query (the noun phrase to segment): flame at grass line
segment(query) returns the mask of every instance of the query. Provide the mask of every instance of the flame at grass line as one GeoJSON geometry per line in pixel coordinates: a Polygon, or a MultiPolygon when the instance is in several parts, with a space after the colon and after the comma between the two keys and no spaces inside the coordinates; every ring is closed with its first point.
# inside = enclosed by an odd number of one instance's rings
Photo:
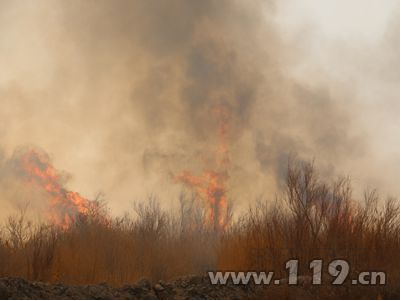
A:
{"type": "Polygon", "coordinates": [[[18,162],[20,171],[22,171],[24,177],[29,182],[42,188],[49,196],[50,209],[47,213],[51,222],[63,229],[68,229],[78,216],[86,216],[90,213],[91,206],[96,206],[96,203],[83,198],[79,193],[65,189],[61,182],[62,182],[58,171],[50,164],[48,156],[44,153],[40,153],[34,150],[30,150],[21,155],[18,162]]]}
{"type": "Polygon", "coordinates": [[[222,229],[226,227],[229,221],[230,216],[228,211],[227,194],[227,182],[229,178],[228,169],[230,162],[230,155],[227,138],[230,119],[230,112],[228,108],[223,106],[218,106],[213,111],[213,113],[218,119],[219,124],[218,131],[219,144],[215,153],[215,161],[216,167],[212,170],[205,170],[200,176],[195,176],[188,171],[184,171],[175,179],[182,183],[183,183],[191,189],[195,191],[196,195],[206,203],[208,212],[206,223],[211,226],[216,230],[222,229]]]}

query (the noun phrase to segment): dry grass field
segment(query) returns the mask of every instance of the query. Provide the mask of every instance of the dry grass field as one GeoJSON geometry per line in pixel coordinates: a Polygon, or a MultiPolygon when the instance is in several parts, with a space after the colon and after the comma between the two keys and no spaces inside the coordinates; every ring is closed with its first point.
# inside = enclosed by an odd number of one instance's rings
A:
{"type": "MultiPolygon", "coordinates": [[[[80,217],[69,229],[61,229],[49,224],[36,225],[26,219],[26,209],[10,217],[2,229],[0,245],[0,277],[22,277],[29,280],[70,284],[85,284],[106,282],[113,287],[134,282],[144,277],[152,281],[167,280],[191,274],[202,274],[210,270],[246,271],[255,268],[255,253],[263,249],[271,251],[262,254],[271,260],[259,261],[259,268],[273,270],[277,274],[285,272],[283,263],[289,258],[299,258],[301,263],[299,274],[308,274],[307,262],[313,258],[323,258],[327,264],[331,258],[347,258],[351,266],[350,275],[362,271],[385,271],[387,275],[387,285],[375,288],[379,297],[399,295],[400,238],[399,233],[399,201],[394,199],[380,200],[375,191],[367,192],[362,200],[353,200],[349,179],[340,179],[333,183],[324,183],[318,177],[311,163],[297,163],[289,166],[286,189],[274,202],[258,201],[247,212],[231,220],[230,224],[217,230],[205,223],[204,211],[195,198],[181,196],[180,201],[180,210],[174,213],[163,211],[155,198],[151,198],[146,202],[135,205],[135,214],[111,219],[105,205],[99,206],[88,215],[80,217]],[[353,263],[358,258],[358,267],[353,263]]],[[[352,287],[348,297],[358,297],[358,287],[352,287]]]]}

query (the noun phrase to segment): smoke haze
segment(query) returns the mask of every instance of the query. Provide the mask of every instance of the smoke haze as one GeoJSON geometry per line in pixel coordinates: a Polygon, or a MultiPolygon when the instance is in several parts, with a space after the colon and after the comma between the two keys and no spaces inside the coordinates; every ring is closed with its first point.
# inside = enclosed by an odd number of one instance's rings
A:
{"type": "MultiPolygon", "coordinates": [[[[18,152],[32,147],[42,149],[48,153],[55,166],[69,173],[68,187],[91,199],[100,191],[104,193],[112,210],[117,213],[130,209],[131,202],[151,194],[159,196],[167,206],[174,203],[183,186],[173,180],[183,169],[197,173],[214,166],[214,154],[218,145],[218,121],[212,110],[222,106],[231,112],[227,136],[230,155],[228,194],[240,208],[261,195],[272,197],[284,180],[288,156],[296,153],[302,159],[314,159],[324,177],[350,174],[360,191],[367,187],[376,187],[384,194],[399,196],[399,1],[387,1],[375,15],[382,22],[376,32],[364,33],[350,29],[350,35],[337,36],[323,26],[320,31],[314,25],[301,20],[291,23],[296,18],[287,5],[270,1],[39,1],[32,3],[2,1],[0,12],[0,176],[0,201],[5,213],[29,195],[11,168],[18,152]]],[[[327,22],[339,23],[347,30],[347,16],[340,15],[327,22]]],[[[322,3],[305,1],[305,7],[321,7],[322,3]]],[[[352,11],[358,12],[364,4],[356,1],[352,11]]],[[[368,16],[356,14],[364,24],[369,22],[368,16]]]]}

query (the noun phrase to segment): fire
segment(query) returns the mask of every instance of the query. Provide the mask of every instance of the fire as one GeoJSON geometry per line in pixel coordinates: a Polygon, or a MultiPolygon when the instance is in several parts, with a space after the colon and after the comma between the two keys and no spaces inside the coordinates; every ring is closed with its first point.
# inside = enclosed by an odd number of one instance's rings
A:
{"type": "Polygon", "coordinates": [[[50,221],[66,230],[79,215],[88,215],[91,204],[90,201],[82,197],[79,193],[65,189],[63,186],[59,173],[49,162],[48,157],[44,154],[30,149],[19,158],[19,168],[23,173],[24,177],[31,183],[40,187],[49,195],[50,204],[49,217],[50,221]]]}
{"type": "Polygon", "coordinates": [[[183,171],[176,179],[195,191],[198,197],[206,202],[207,206],[208,214],[206,222],[216,230],[224,228],[229,221],[227,194],[227,182],[229,178],[228,170],[228,166],[230,162],[230,155],[227,138],[230,118],[230,111],[225,106],[218,106],[212,111],[219,121],[218,132],[219,144],[216,151],[215,168],[211,170],[206,170],[199,176],[192,175],[189,171],[183,171]]]}
{"type": "Polygon", "coordinates": [[[228,178],[228,174],[214,171],[205,171],[199,176],[193,176],[189,171],[185,171],[177,177],[177,180],[187,185],[194,190],[201,199],[206,201],[208,206],[208,224],[213,226],[216,230],[220,228],[225,227],[228,221],[226,213],[227,211],[226,186],[226,182],[228,178]]]}

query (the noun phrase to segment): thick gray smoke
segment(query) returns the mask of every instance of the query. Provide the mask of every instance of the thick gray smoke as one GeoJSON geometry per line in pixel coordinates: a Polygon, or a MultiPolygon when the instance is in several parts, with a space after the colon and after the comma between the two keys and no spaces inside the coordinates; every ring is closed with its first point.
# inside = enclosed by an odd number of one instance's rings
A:
{"type": "Polygon", "coordinates": [[[258,195],[272,195],[281,183],[287,166],[288,155],[295,153],[306,159],[315,158],[324,177],[351,171],[342,169],[355,159],[366,155],[368,135],[359,123],[355,122],[359,106],[351,89],[325,79],[312,77],[299,81],[290,76],[288,70],[302,59],[301,54],[283,39],[276,19],[277,7],[273,1],[41,1],[34,5],[3,2],[0,17],[3,34],[0,40],[4,63],[0,85],[0,137],[6,158],[19,145],[34,144],[49,152],[54,164],[75,174],[71,187],[90,198],[99,190],[104,192],[112,207],[123,210],[134,199],[153,193],[167,201],[177,195],[181,188],[172,177],[184,169],[198,173],[213,166],[213,157],[218,146],[218,121],[213,112],[217,107],[227,108],[231,113],[228,131],[228,145],[231,157],[229,195],[241,204],[248,202],[258,195]]]}

